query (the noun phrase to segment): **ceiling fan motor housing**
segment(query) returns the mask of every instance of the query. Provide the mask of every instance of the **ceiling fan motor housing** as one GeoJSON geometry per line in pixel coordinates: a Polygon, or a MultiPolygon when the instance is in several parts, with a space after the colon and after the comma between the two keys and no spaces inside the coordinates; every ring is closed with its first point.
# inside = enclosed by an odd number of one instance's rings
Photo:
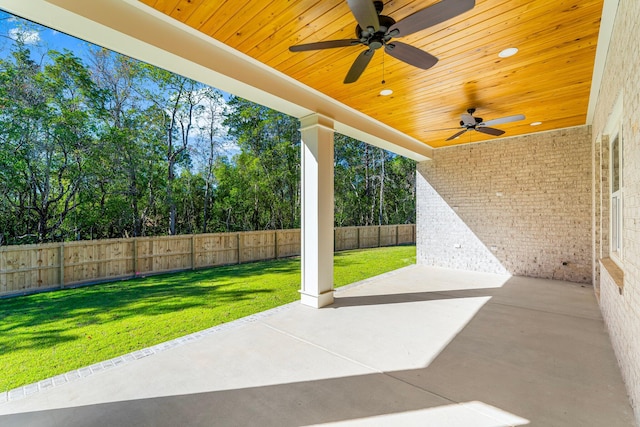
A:
{"type": "Polygon", "coordinates": [[[378,49],[384,45],[386,41],[385,35],[389,28],[397,22],[394,19],[388,16],[383,15],[379,15],[379,30],[372,34],[368,30],[364,30],[357,24],[355,33],[357,38],[365,45],[373,49],[378,49]]]}
{"type": "Polygon", "coordinates": [[[461,120],[459,123],[461,124],[459,125],[465,127],[470,128],[475,128],[476,125],[483,122],[483,120],[482,118],[474,117],[475,121],[475,125],[466,124],[465,122],[461,120]]]}

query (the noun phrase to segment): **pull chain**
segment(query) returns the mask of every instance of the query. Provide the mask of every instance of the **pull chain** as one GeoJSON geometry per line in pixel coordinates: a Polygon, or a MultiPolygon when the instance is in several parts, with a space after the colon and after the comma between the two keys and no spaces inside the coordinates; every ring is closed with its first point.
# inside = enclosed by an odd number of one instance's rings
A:
{"type": "Polygon", "coordinates": [[[384,75],[385,73],[385,66],[384,68],[385,62],[384,64],[385,53],[383,49],[382,54],[382,79],[381,84],[384,85],[385,83],[384,75]]]}

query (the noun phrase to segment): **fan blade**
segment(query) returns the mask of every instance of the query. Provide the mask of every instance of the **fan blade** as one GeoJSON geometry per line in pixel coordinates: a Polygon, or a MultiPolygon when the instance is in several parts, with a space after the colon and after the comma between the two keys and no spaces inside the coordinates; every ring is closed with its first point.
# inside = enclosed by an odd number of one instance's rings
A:
{"type": "Polygon", "coordinates": [[[438,132],[448,130],[456,130],[460,129],[460,126],[456,127],[448,128],[432,129],[424,130],[424,132],[438,132]]]}
{"type": "Polygon", "coordinates": [[[488,127],[476,127],[476,131],[487,134],[495,136],[499,136],[505,133],[505,131],[499,129],[488,127]]]}
{"type": "Polygon", "coordinates": [[[465,133],[467,130],[468,129],[463,129],[445,140],[448,141],[449,141],[454,139],[465,133]]]}
{"type": "Polygon", "coordinates": [[[464,125],[471,126],[476,126],[476,121],[474,117],[471,114],[465,113],[463,115],[462,113],[461,119],[464,124],[464,125]]]}
{"type": "Polygon", "coordinates": [[[385,46],[385,50],[390,56],[421,69],[428,69],[434,66],[438,62],[438,58],[426,52],[408,44],[397,42],[390,43],[385,46]]]}
{"type": "Polygon", "coordinates": [[[364,71],[371,60],[376,50],[368,49],[370,50],[363,51],[356,59],[352,65],[344,80],[345,84],[356,82],[360,76],[364,71]]]}
{"type": "Polygon", "coordinates": [[[515,115],[496,119],[487,121],[479,124],[479,126],[490,126],[503,124],[526,119],[524,115],[520,114],[521,115],[515,115]]]}
{"type": "Polygon", "coordinates": [[[395,37],[402,37],[427,28],[443,22],[472,9],[475,5],[475,0],[442,0],[440,2],[412,14],[393,25],[389,29],[387,33],[395,37]]]}
{"type": "Polygon", "coordinates": [[[357,39],[346,39],[344,40],[338,40],[324,41],[312,43],[290,46],[289,49],[292,52],[297,52],[315,50],[336,48],[343,47],[354,46],[360,44],[360,41],[357,39]]]}
{"type": "Polygon", "coordinates": [[[372,0],[346,0],[351,11],[362,30],[372,27],[374,32],[379,30],[379,18],[376,9],[372,0]]]}

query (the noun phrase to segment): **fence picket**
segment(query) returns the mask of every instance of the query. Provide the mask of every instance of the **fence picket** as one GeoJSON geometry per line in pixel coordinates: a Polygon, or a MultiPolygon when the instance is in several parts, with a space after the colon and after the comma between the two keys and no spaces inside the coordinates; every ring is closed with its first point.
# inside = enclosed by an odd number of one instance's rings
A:
{"type": "MultiPolygon", "coordinates": [[[[127,239],[112,239],[32,245],[0,247],[0,296],[20,294],[49,289],[135,277],[139,275],[155,274],[172,271],[185,270],[296,256],[300,255],[301,234],[299,229],[288,230],[244,232],[236,233],[215,233],[184,236],[139,237],[127,239]]],[[[411,224],[387,226],[342,227],[334,228],[334,250],[339,251],[351,249],[399,245],[415,243],[415,226],[411,224]]]]}

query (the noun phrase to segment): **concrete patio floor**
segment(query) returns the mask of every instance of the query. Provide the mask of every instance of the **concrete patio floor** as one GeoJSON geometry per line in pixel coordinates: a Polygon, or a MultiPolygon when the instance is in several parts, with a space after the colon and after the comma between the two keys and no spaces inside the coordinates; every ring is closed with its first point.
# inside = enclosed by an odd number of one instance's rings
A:
{"type": "Polygon", "coordinates": [[[592,289],[574,283],[412,266],[337,291],[335,305],[318,310],[295,303],[258,315],[173,348],[19,399],[0,404],[0,426],[288,426],[321,425],[356,426],[366,425],[498,427],[527,425],[544,426],[634,426],[632,413],[615,359],[592,289]]]}

